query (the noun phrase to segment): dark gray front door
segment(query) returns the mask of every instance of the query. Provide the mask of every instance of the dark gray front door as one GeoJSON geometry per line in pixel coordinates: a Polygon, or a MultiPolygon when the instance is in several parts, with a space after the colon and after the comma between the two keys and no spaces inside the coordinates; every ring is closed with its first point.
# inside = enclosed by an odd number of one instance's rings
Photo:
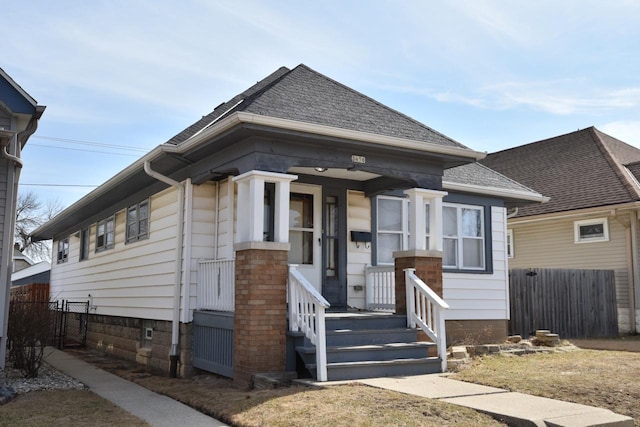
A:
{"type": "Polygon", "coordinates": [[[322,232],[323,244],[323,271],[322,275],[323,281],[322,294],[331,305],[331,309],[345,309],[347,304],[346,267],[347,256],[346,223],[346,195],[344,190],[325,187],[323,191],[323,228],[322,232]]]}

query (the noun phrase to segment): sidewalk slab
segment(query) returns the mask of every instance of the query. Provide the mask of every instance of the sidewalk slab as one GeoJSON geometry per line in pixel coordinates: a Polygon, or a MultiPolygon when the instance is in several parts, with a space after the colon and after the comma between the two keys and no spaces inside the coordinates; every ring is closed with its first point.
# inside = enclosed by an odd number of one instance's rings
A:
{"type": "Polygon", "coordinates": [[[499,393],[507,393],[507,390],[449,379],[441,375],[429,374],[423,375],[404,377],[376,378],[360,380],[357,381],[374,387],[386,389],[433,399],[440,399],[458,397],[484,395],[499,393]]]}
{"type": "Polygon", "coordinates": [[[461,397],[441,399],[446,402],[471,408],[491,415],[495,417],[504,419],[511,424],[520,425],[545,426],[551,425],[576,427],[581,426],[607,426],[634,427],[634,421],[629,417],[619,415],[605,409],[513,392],[498,394],[461,397]]]}
{"type": "Polygon", "coordinates": [[[159,427],[173,427],[178,425],[189,426],[227,426],[227,425],[192,408],[166,396],[155,393],[143,387],[100,369],[69,354],[48,346],[45,351],[45,361],[58,370],[82,382],[93,392],[152,425],[159,427]]]}
{"type": "Polygon", "coordinates": [[[438,400],[470,408],[491,415],[497,419],[507,421],[510,425],[525,426],[583,427],[592,426],[634,427],[633,419],[605,409],[513,392],[501,389],[450,379],[440,373],[407,377],[378,378],[358,380],[358,382],[376,387],[438,400]]]}

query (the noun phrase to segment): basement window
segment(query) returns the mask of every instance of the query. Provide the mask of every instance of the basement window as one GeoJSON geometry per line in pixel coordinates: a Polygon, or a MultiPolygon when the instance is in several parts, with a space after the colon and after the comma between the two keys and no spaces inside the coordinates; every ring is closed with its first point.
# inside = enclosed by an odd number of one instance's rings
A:
{"type": "Polygon", "coordinates": [[[574,243],[585,243],[609,241],[608,223],[607,218],[596,218],[598,219],[583,220],[574,222],[574,243]]]}

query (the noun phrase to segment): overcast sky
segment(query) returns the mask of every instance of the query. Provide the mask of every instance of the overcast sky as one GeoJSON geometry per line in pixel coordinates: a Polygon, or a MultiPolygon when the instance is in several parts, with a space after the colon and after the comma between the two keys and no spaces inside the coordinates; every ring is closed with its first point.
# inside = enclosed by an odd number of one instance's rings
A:
{"type": "Polygon", "coordinates": [[[492,152],[592,126],[640,148],[640,2],[633,0],[494,1],[490,0],[448,1],[210,1],[206,0],[144,1],[3,1],[0,43],[3,53],[1,67],[46,109],[38,130],[25,148],[21,190],[33,190],[44,199],[57,199],[66,207],[93,189],[86,186],[101,184],[149,150],[162,143],[205,114],[281,66],[292,68],[302,63],[420,121],[475,150],[492,152]]]}

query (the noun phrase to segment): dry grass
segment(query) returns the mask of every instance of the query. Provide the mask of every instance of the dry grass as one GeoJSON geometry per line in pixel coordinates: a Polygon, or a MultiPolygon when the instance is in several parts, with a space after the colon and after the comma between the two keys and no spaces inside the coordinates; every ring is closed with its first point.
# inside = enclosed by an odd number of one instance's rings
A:
{"type": "Polygon", "coordinates": [[[57,390],[53,391],[35,391],[20,395],[5,405],[0,406],[0,426],[106,426],[149,426],[145,422],[123,410],[104,399],[87,390],[57,390]]]}
{"type": "Polygon", "coordinates": [[[640,426],[640,388],[637,381],[640,376],[640,353],[612,351],[577,350],[565,353],[540,354],[516,357],[495,356],[478,359],[456,374],[453,378],[530,394],[604,408],[634,418],[636,426],[640,426]]]}
{"type": "Polygon", "coordinates": [[[488,416],[466,408],[424,398],[411,396],[358,384],[322,388],[298,386],[268,390],[247,390],[235,387],[231,380],[213,375],[205,375],[187,379],[172,379],[143,370],[129,362],[110,358],[95,352],[87,351],[75,354],[93,364],[156,392],[166,395],[233,426],[244,427],[272,426],[276,427],[293,426],[320,426],[343,427],[372,426],[504,426],[488,416]]]}

